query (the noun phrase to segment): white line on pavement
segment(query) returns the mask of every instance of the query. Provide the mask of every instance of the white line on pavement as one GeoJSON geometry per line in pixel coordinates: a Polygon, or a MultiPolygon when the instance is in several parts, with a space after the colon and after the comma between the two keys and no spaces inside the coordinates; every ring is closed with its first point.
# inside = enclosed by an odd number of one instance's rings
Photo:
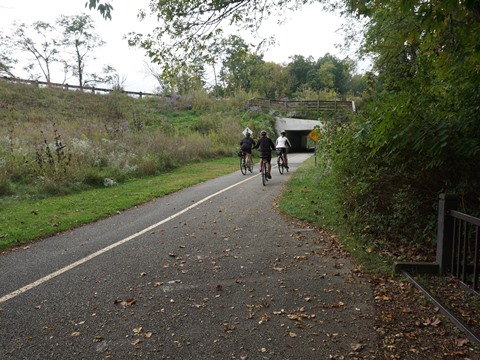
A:
{"type": "Polygon", "coordinates": [[[95,252],[79,260],[56,271],[6,295],[0,297],[0,304],[18,296],[52,279],[87,262],[102,254],[103,254],[142,235],[163,224],[179,216],[218,195],[250,180],[258,176],[260,174],[257,174],[227,187],[219,191],[204,198],[182,210],[166,218],[161,221],[150,226],[117,242],[95,252]]]}

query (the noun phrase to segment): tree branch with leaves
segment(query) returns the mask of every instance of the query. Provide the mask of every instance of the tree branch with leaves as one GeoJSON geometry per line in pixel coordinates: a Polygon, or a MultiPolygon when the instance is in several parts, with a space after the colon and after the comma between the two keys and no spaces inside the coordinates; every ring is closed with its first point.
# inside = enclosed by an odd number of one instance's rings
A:
{"type": "MultiPolygon", "coordinates": [[[[307,3],[316,1],[290,0],[217,0],[207,2],[200,0],[152,0],[149,4],[149,9],[140,12],[139,19],[144,20],[151,16],[156,18],[158,25],[149,34],[142,34],[133,32],[127,35],[129,45],[142,48],[153,62],[163,67],[165,77],[172,76],[183,68],[199,63],[210,64],[217,62],[222,49],[217,46],[235,31],[247,31],[252,34],[256,34],[265,17],[281,13],[288,9],[297,9],[307,3]]],[[[259,41],[258,46],[262,46],[264,41],[259,41]]]]}
{"type": "Polygon", "coordinates": [[[104,18],[105,19],[111,20],[112,18],[112,12],[114,8],[113,7],[109,2],[103,2],[99,0],[90,0],[85,3],[85,8],[94,9],[98,10],[104,18]]]}

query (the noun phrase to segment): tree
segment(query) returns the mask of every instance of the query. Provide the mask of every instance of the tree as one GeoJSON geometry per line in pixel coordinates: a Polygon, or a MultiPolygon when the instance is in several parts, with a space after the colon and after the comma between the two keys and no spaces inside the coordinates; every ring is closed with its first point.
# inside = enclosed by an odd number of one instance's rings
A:
{"type": "Polygon", "coordinates": [[[289,77],[289,96],[291,96],[305,86],[309,86],[316,77],[315,61],[311,56],[307,58],[301,55],[295,55],[290,57],[291,61],[287,66],[289,77]]]}
{"type": "Polygon", "coordinates": [[[240,89],[248,91],[249,85],[248,75],[245,68],[247,66],[247,57],[250,55],[258,55],[257,60],[262,57],[258,53],[261,47],[255,47],[251,44],[249,44],[241,37],[237,35],[231,35],[226,38],[222,38],[212,43],[209,48],[209,56],[205,64],[211,64],[214,74],[214,83],[215,89],[219,90],[223,84],[223,90],[231,92],[240,89]],[[217,76],[217,66],[220,65],[220,71],[217,76]],[[221,86],[219,82],[223,83],[221,86]],[[246,78],[242,79],[245,75],[246,78]]]}
{"type": "Polygon", "coordinates": [[[335,65],[332,60],[327,60],[320,63],[316,73],[318,81],[316,85],[315,89],[319,90],[326,89],[335,89],[335,65]]]}
{"type": "Polygon", "coordinates": [[[250,52],[250,46],[240,37],[232,34],[228,39],[224,39],[220,42],[223,53],[221,56],[222,67],[220,71],[220,79],[227,95],[232,95],[238,90],[243,90],[247,92],[251,91],[252,67],[256,64],[263,62],[261,56],[254,54],[250,52]]]}
{"type": "Polygon", "coordinates": [[[107,19],[111,20],[111,13],[113,10],[113,6],[108,2],[102,3],[101,1],[97,0],[88,0],[87,4],[86,2],[84,7],[88,7],[90,9],[97,9],[105,19],[107,19]]]}
{"type": "Polygon", "coordinates": [[[166,77],[163,71],[153,64],[147,63],[145,65],[149,75],[155,78],[158,83],[157,92],[170,95],[177,94],[181,95],[190,93],[193,90],[197,90],[202,89],[205,84],[205,72],[202,66],[192,67],[181,69],[176,75],[166,77]]]}
{"type": "Polygon", "coordinates": [[[16,77],[13,73],[13,68],[18,61],[18,60],[13,57],[12,52],[12,48],[10,44],[9,38],[1,34],[0,35],[0,75],[5,76],[12,77],[16,77]]]}
{"type": "Polygon", "coordinates": [[[445,162],[453,153],[464,152],[471,155],[480,153],[479,143],[475,141],[459,141],[458,134],[444,137],[438,143],[438,135],[434,136],[433,127],[441,133],[452,130],[459,125],[455,132],[460,131],[467,138],[478,131],[477,90],[480,85],[480,76],[477,65],[480,54],[476,35],[480,29],[480,17],[477,8],[468,2],[453,6],[447,1],[440,0],[434,4],[418,2],[397,4],[390,2],[381,2],[373,9],[357,6],[356,12],[369,14],[370,21],[363,50],[376,53],[375,66],[378,72],[378,91],[384,104],[380,109],[382,115],[378,120],[378,128],[383,131],[372,132],[372,144],[377,149],[393,143],[384,137],[395,137],[395,144],[416,149],[422,153],[425,167],[435,167],[445,162]],[[412,137],[412,130],[419,135],[412,137]],[[424,135],[431,132],[431,136],[424,135]]]}
{"type": "Polygon", "coordinates": [[[92,73],[88,74],[89,79],[88,83],[92,83],[95,84],[99,83],[108,84],[115,90],[123,90],[123,86],[126,80],[126,76],[122,76],[118,73],[116,69],[110,65],[103,65],[100,73],[92,73]]]}
{"type": "MultiPolygon", "coordinates": [[[[243,76],[243,84],[239,84],[241,80],[235,74],[239,71],[232,71],[232,64],[225,64],[226,61],[239,60],[243,50],[239,47],[246,47],[249,53],[261,55],[261,48],[273,39],[265,39],[254,45],[238,42],[238,36],[227,36],[220,25],[225,24],[230,28],[234,26],[251,34],[255,34],[265,17],[275,14],[281,15],[287,10],[297,10],[310,1],[298,0],[242,0],[233,2],[229,0],[216,0],[212,2],[206,2],[195,0],[152,0],[149,5],[149,10],[140,12],[140,18],[144,19],[152,15],[158,20],[158,26],[149,33],[145,34],[133,33],[128,34],[128,42],[130,46],[136,46],[144,49],[153,63],[159,65],[161,69],[161,76],[165,79],[176,76],[180,71],[184,72],[192,64],[200,64],[204,67],[211,65],[213,69],[216,89],[221,89],[218,81],[216,64],[223,63],[223,72],[220,76],[223,82],[227,81],[230,88],[249,89],[248,77],[243,76]],[[234,58],[231,51],[238,51],[234,58]],[[230,78],[227,80],[226,69],[230,78]]],[[[302,74],[303,78],[294,77],[289,92],[294,93],[300,85],[306,83],[313,88],[318,88],[322,86],[317,77],[317,71],[314,67],[313,59],[309,59],[309,74],[302,74]]],[[[335,85],[330,85],[343,92],[347,85],[346,79],[342,79],[337,62],[335,62],[335,85]]],[[[103,2],[90,0],[90,8],[98,7],[103,2]]]]}
{"type": "Polygon", "coordinates": [[[89,60],[95,59],[93,55],[93,50],[106,44],[94,31],[95,28],[92,20],[89,15],[81,14],[83,15],[68,16],[62,15],[57,19],[57,23],[63,30],[63,38],[61,43],[71,55],[71,60],[64,62],[78,80],[79,86],[83,87],[90,82],[94,82],[98,76],[91,74],[90,78],[86,78],[85,68],[89,60]]]}
{"type": "Polygon", "coordinates": [[[352,72],[355,68],[355,62],[347,58],[342,60],[328,53],[321,58],[319,58],[316,65],[322,88],[326,88],[331,89],[343,95],[349,91],[350,87],[350,83],[352,76],[352,72]],[[326,83],[329,86],[325,86],[326,83]]]}
{"type": "Polygon", "coordinates": [[[353,96],[357,96],[358,97],[362,96],[365,91],[367,90],[368,86],[368,78],[369,74],[356,74],[354,75],[353,75],[351,80],[349,90],[353,96]]]}
{"type": "Polygon", "coordinates": [[[263,62],[254,68],[251,85],[254,92],[258,92],[263,97],[274,100],[285,97],[287,92],[288,76],[286,67],[272,62],[263,62]]]}
{"type": "MultiPolygon", "coordinates": [[[[209,2],[194,0],[179,1],[175,0],[150,1],[149,12],[143,11],[139,18],[144,19],[150,15],[158,19],[158,26],[148,34],[130,33],[128,37],[130,46],[136,46],[144,49],[153,62],[163,67],[168,73],[172,73],[193,63],[211,64],[213,60],[210,53],[212,46],[219,43],[227,36],[220,25],[225,23],[230,27],[235,26],[254,34],[261,24],[264,16],[272,15],[288,8],[298,8],[304,4],[304,0],[268,0],[264,1],[254,0],[242,0],[238,1],[220,0],[209,2]]],[[[263,41],[259,41],[259,45],[262,45],[263,41]]]]}
{"type": "Polygon", "coordinates": [[[56,29],[51,25],[41,21],[37,21],[28,26],[23,23],[19,24],[15,24],[17,27],[12,36],[8,41],[12,47],[27,53],[34,58],[24,68],[30,73],[32,78],[38,79],[41,76],[34,72],[38,68],[42,74],[46,82],[51,82],[51,70],[52,64],[59,61],[58,55],[59,53],[58,46],[58,42],[55,38],[56,34],[56,29]]]}
{"type": "Polygon", "coordinates": [[[378,239],[384,238],[409,244],[430,244],[435,235],[435,205],[441,192],[456,194],[461,200],[463,211],[477,213],[480,206],[480,116],[478,111],[480,100],[480,83],[478,34],[480,30],[480,2],[452,2],[447,0],[423,1],[378,1],[374,2],[359,0],[350,3],[353,12],[368,19],[362,51],[373,55],[375,71],[361,115],[354,123],[342,150],[335,154],[340,182],[344,187],[340,200],[353,210],[360,229],[369,224],[369,233],[378,239]]]}

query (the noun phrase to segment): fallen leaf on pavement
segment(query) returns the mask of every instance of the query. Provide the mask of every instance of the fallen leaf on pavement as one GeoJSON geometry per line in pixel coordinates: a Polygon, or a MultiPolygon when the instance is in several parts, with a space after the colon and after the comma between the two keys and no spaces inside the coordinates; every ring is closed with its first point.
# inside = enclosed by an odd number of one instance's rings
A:
{"type": "Polygon", "coordinates": [[[364,348],[364,344],[358,343],[352,343],[351,346],[352,350],[355,351],[359,351],[363,349],[364,348]]]}
{"type": "Polygon", "coordinates": [[[457,346],[461,347],[469,343],[469,340],[465,338],[463,339],[458,339],[455,341],[457,346]]]}
{"type": "Polygon", "coordinates": [[[124,308],[126,308],[132,306],[136,303],[136,300],[132,298],[128,298],[125,300],[120,300],[118,299],[114,301],[115,306],[116,305],[120,305],[124,308]]]}
{"type": "Polygon", "coordinates": [[[226,326],[224,328],[224,332],[227,333],[232,333],[235,328],[236,327],[232,327],[226,326]]]}
{"type": "Polygon", "coordinates": [[[269,321],[270,318],[269,318],[267,314],[263,314],[260,318],[259,324],[262,324],[268,321],[269,321]]]}
{"type": "Polygon", "coordinates": [[[441,324],[441,322],[440,318],[436,317],[437,318],[430,319],[426,319],[423,323],[423,325],[427,326],[431,326],[436,327],[441,324]]]}
{"type": "Polygon", "coordinates": [[[135,346],[139,344],[140,342],[141,344],[141,339],[135,339],[135,340],[131,342],[131,345],[135,346]]]}

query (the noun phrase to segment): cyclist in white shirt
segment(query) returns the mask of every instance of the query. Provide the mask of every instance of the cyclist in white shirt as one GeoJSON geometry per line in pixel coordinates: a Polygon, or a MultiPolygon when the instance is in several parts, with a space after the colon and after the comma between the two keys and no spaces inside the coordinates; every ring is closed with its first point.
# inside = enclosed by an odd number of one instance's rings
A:
{"type": "Polygon", "coordinates": [[[281,131],[281,136],[277,138],[276,143],[276,149],[281,151],[284,157],[285,161],[285,165],[286,169],[289,169],[287,155],[287,147],[292,147],[292,146],[290,142],[286,136],[285,137],[286,133],[285,131],[281,131]]]}

